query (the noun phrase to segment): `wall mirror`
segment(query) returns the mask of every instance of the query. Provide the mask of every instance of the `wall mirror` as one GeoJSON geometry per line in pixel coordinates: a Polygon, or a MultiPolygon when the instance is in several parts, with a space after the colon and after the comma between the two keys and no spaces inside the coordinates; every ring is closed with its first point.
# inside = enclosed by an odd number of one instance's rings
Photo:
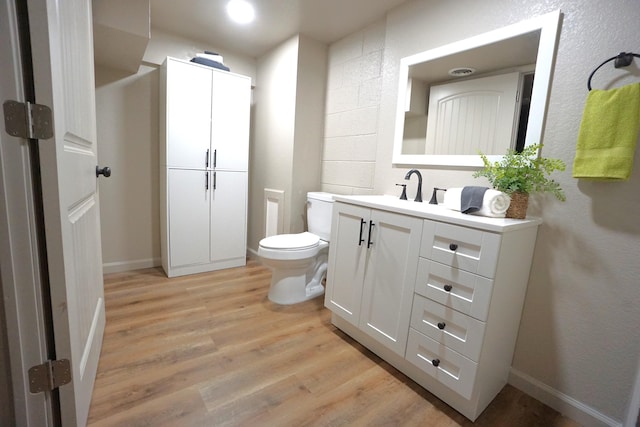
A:
{"type": "Polygon", "coordinates": [[[551,13],[407,57],[401,59],[394,142],[393,164],[471,167],[483,166],[478,151],[486,154],[492,162],[498,160],[507,148],[517,148],[542,142],[543,132],[561,14],[559,10],[551,13]]]}

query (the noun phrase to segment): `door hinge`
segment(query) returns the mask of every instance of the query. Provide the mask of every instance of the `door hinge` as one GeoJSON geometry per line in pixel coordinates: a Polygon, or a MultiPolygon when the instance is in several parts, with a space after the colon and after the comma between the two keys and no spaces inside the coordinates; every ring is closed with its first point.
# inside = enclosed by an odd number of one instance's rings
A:
{"type": "Polygon", "coordinates": [[[39,393],[45,391],[50,391],[68,383],[71,382],[71,371],[69,359],[62,359],[60,360],[49,360],[42,364],[31,367],[28,372],[30,388],[30,393],[39,393]]]}
{"type": "Polygon", "coordinates": [[[4,102],[4,119],[6,132],[11,136],[30,139],[48,139],[53,137],[53,129],[52,112],[50,108],[44,105],[9,100],[4,102]]]}

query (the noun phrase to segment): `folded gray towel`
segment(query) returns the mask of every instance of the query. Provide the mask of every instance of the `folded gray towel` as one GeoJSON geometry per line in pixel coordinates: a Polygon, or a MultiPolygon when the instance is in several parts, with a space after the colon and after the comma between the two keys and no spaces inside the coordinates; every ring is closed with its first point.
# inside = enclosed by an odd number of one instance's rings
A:
{"type": "Polygon", "coordinates": [[[484,195],[488,188],[489,187],[471,186],[464,186],[461,192],[461,207],[460,211],[463,213],[469,213],[477,211],[482,208],[484,195]]]}

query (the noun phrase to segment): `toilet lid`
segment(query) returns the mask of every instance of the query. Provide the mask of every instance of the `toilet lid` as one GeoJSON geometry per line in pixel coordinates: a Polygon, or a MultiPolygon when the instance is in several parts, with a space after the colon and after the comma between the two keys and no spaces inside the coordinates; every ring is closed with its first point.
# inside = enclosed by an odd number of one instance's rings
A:
{"type": "Polygon", "coordinates": [[[320,238],[317,235],[307,232],[295,234],[286,234],[270,236],[260,241],[260,246],[269,249],[284,250],[303,249],[307,249],[318,246],[320,238]]]}

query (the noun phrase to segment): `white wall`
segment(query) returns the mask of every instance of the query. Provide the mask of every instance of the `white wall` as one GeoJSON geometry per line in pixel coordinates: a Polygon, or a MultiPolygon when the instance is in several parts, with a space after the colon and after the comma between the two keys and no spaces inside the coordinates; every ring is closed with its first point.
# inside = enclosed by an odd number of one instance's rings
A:
{"type": "Polygon", "coordinates": [[[101,166],[109,166],[112,170],[111,178],[99,180],[103,260],[107,272],[121,269],[142,268],[158,265],[160,256],[159,237],[159,181],[158,120],[158,73],[155,68],[142,66],[137,74],[123,76],[123,72],[96,66],[96,98],[98,145],[98,161],[101,166]]]}
{"type": "MultiPolygon", "coordinates": [[[[399,62],[401,57],[455,41],[559,9],[564,13],[544,139],[543,155],[564,159],[569,170],[556,176],[568,195],[565,204],[548,197],[535,197],[529,209],[529,215],[542,216],[544,222],[539,233],[513,366],[512,382],[588,425],[616,425],[624,420],[631,395],[640,352],[640,285],[640,222],[637,214],[640,208],[640,154],[637,149],[633,175],[628,182],[592,182],[572,179],[570,173],[583,108],[587,93],[586,84],[590,72],[604,60],[622,51],[637,50],[640,7],[637,0],[569,1],[491,0],[486,1],[464,0],[449,2],[423,0],[407,2],[390,13],[386,22],[378,126],[366,135],[377,132],[377,150],[373,158],[367,143],[354,149],[354,131],[334,132],[332,115],[341,109],[357,112],[358,92],[353,86],[336,93],[340,80],[335,75],[338,64],[348,64],[348,57],[358,58],[363,31],[358,32],[330,46],[327,134],[323,167],[323,188],[348,193],[370,188],[375,193],[400,194],[394,184],[402,182],[408,168],[394,168],[391,163],[399,62]],[[362,170],[373,160],[376,164],[372,175],[362,170]],[[330,165],[339,162],[353,166],[330,165]]],[[[425,199],[432,188],[479,184],[468,172],[442,168],[423,168],[425,199]]],[[[599,71],[593,81],[594,88],[603,88],[639,81],[640,76],[636,58],[635,65],[624,71],[607,66],[599,71]]],[[[411,182],[408,194],[415,193],[415,182],[411,182]]]]}
{"type": "Polygon", "coordinates": [[[204,42],[188,39],[170,34],[154,28],[151,29],[151,38],[144,55],[143,61],[152,64],[161,65],[167,56],[188,60],[192,59],[196,53],[200,53],[206,50],[216,52],[223,56],[224,64],[229,67],[231,72],[251,77],[254,83],[256,79],[256,61],[252,58],[228,50],[223,47],[209,45],[204,42]]]}
{"type": "Polygon", "coordinates": [[[321,164],[324,128],[324,117],[327,75],[327,46],[301,34],[299,38],[297,87],[296,94],[296,109],[294,139],[292,208],[291,229],[298,231],[306,231],[306,192],[320,190],[321,164]]]}
{"type": "Polygon", "coordinates": [[[284,233],[295,233],[304,231],[304,217],[306,192],[320,189],[320,160],[322,143],[323,115],[326,77],[326,46],[302,35],[296,35],[258,59],[255,95],[255,112],[254,142],[251,148],[248,246],[250,251],[257,251],[259,242],[264,236],[264,188],[284,191],[284,233]]]}
{"type": "Polygon", "coordinates": [[[257,67],[257,78],[254,96],[256,109],[254,131],[254,143],[250,148],[250,173],[248,248],[257,250],[259,241],[264,235],[264,216],[263,212],[264,188],[280,190],[285,192],[284,211],[284,233],[290,232],[291,178],[292,168],[295,112],[295,91],[296,87],[298,38],[294,37],[285,42],[258,60],[257,67]]]}

